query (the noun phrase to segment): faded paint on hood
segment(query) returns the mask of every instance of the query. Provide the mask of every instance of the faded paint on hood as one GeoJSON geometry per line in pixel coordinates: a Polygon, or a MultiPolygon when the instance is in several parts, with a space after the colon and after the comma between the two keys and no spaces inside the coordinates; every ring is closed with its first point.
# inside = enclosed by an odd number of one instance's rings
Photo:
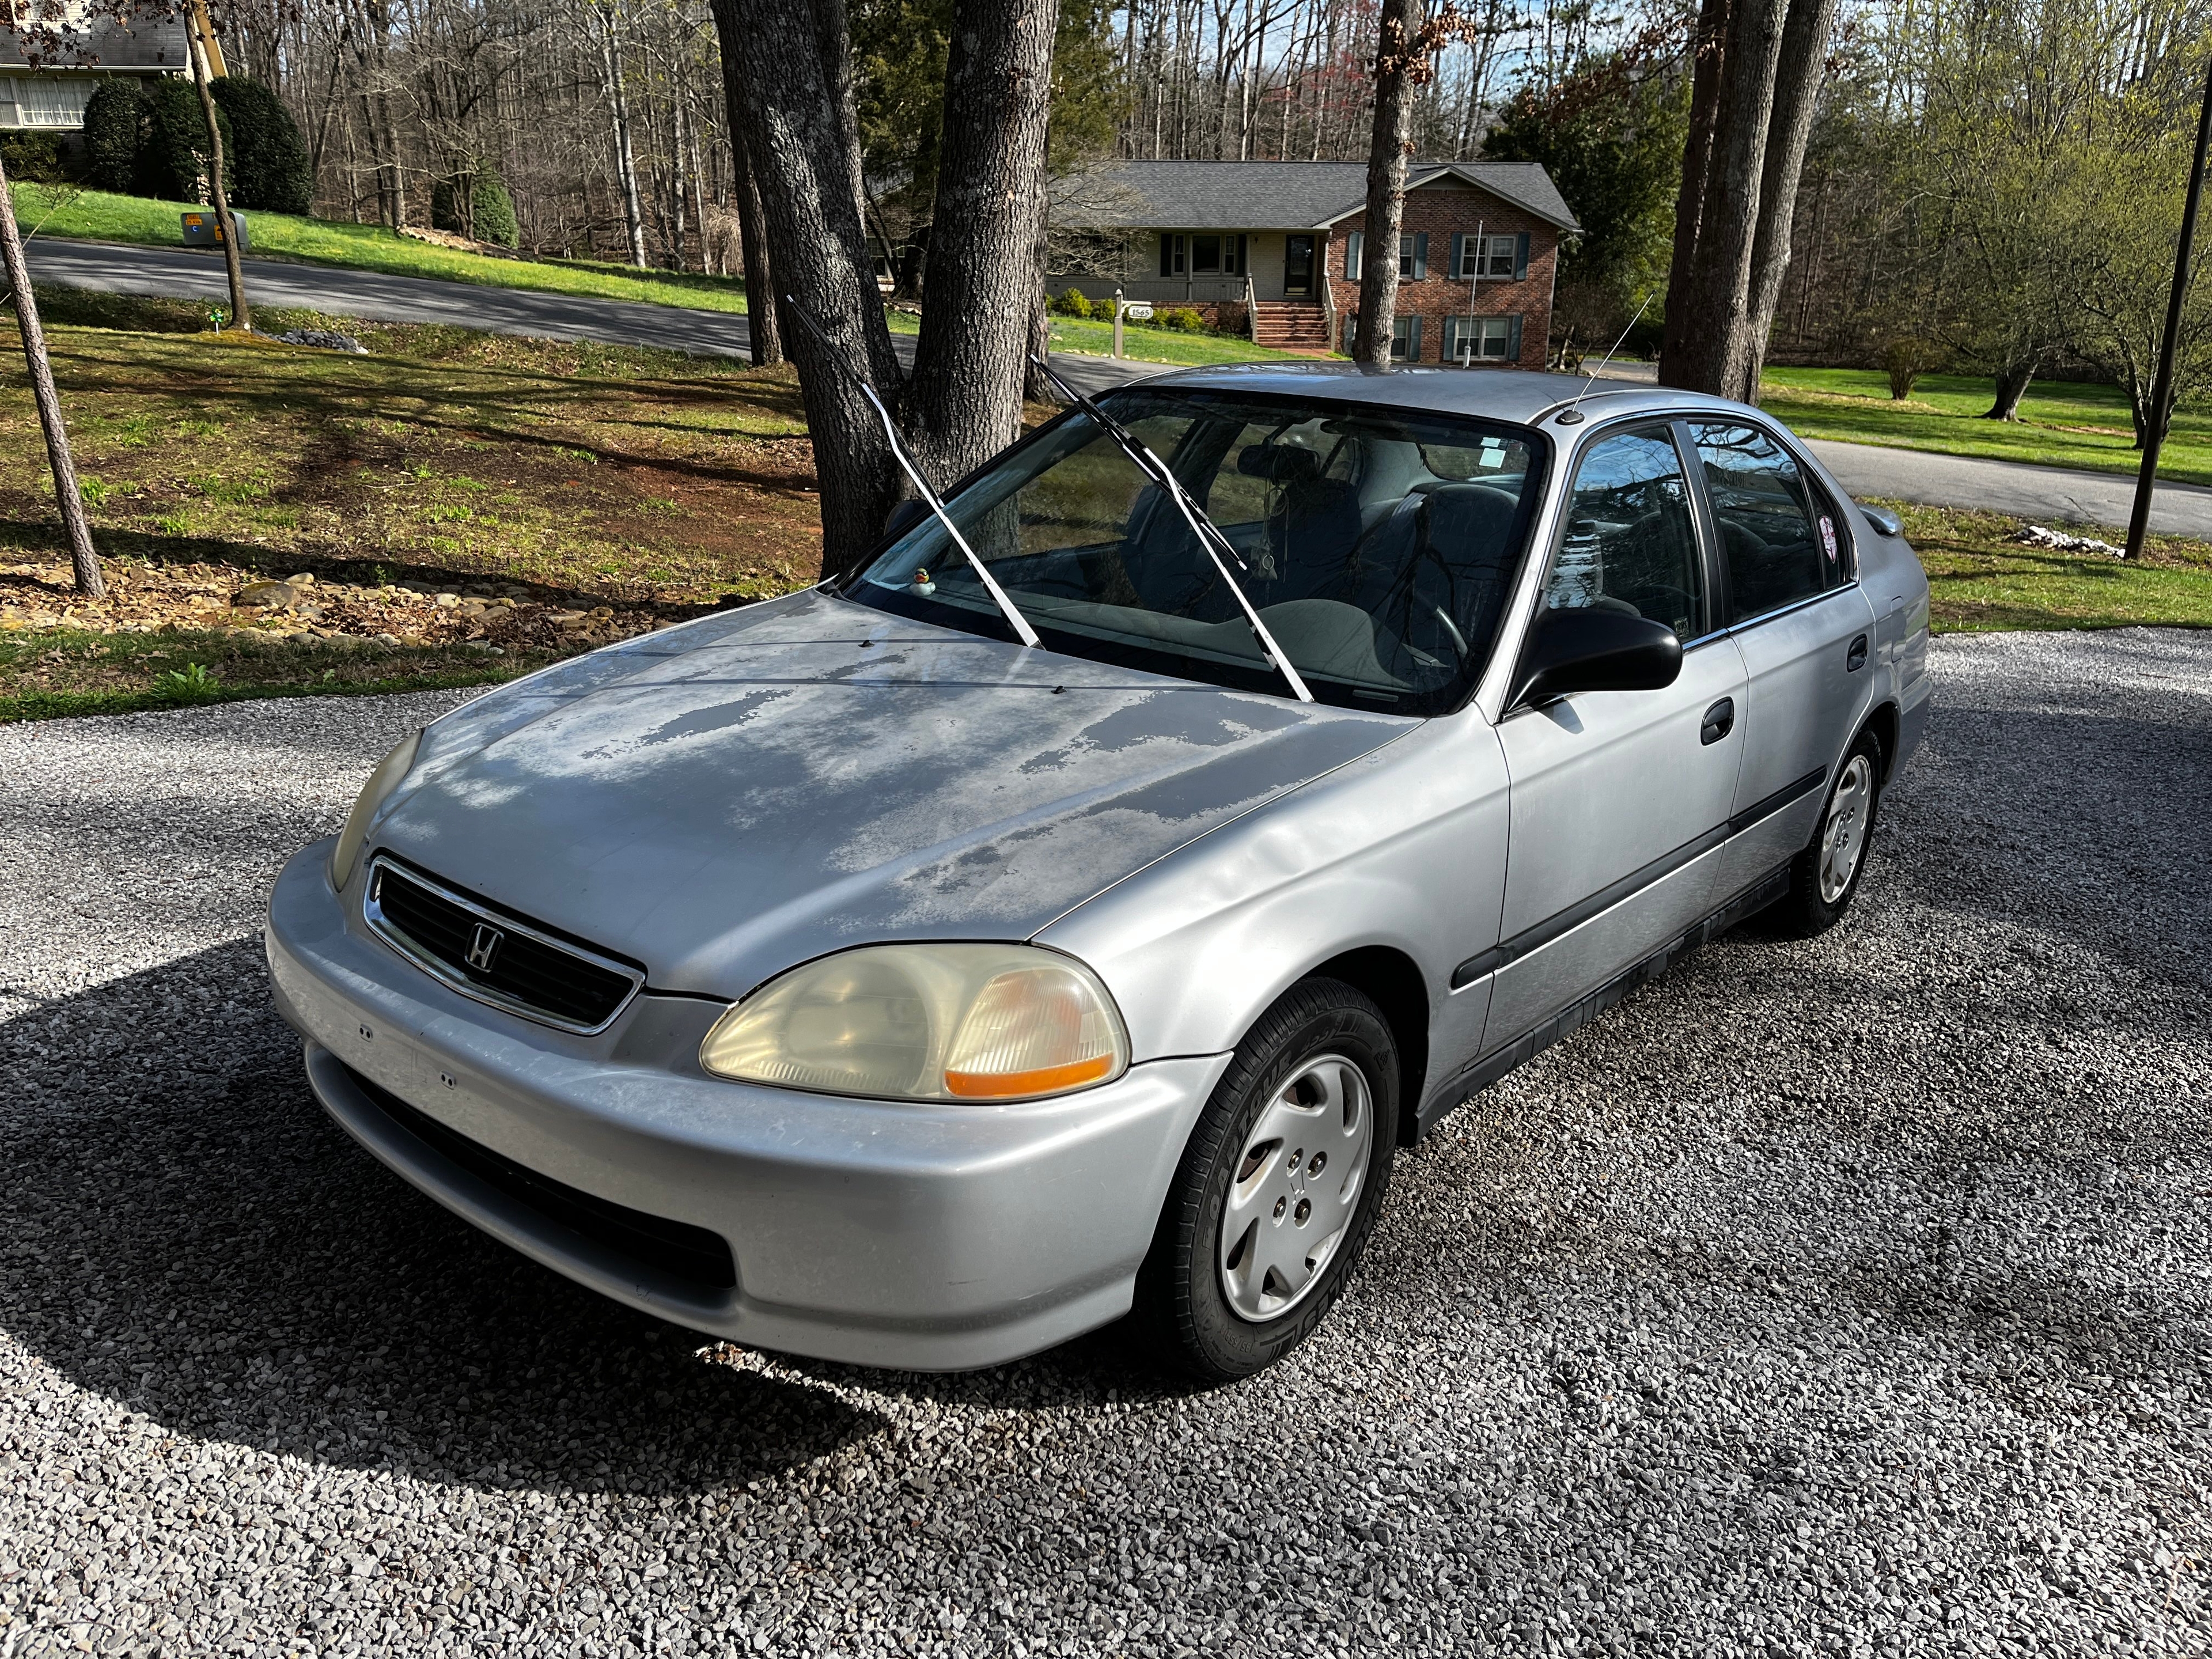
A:
{"type": "Polygon", "coordinates": [[[896,939],[1023,939],[1121,878],[1254,807],[1411,731],[1415,721],[1203,686],[992,641],[890,616],[818,591],[713,617],[600,652],[489,694],[436,723],[371,841],[496,902],[646,964],[655,988],[734,998],[793,963],[854,944],[896,939]]]}

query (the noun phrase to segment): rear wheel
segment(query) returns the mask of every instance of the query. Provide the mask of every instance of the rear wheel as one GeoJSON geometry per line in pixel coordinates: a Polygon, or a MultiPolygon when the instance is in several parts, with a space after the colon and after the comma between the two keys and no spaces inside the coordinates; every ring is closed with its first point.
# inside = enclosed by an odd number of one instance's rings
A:
{"type": "Polygon", "coordinates": [[[1880,739],[1872,731],[1862,732],[1847,753],[1832,784],[1813,841],[1791,865],[1790,891],[1769,913],[1783,931],[1808,938],[1835,925],[1847,910],[1864,872],[1878,805],[1883,755],[1880,739]]]}
{"type": "Polygon", "coordinates": [[[1397,1055],[1388,1024],[1374,1002],[1343,982],[1316,979],[1296,987],[1255,1023],[1217,1088],[1190,1139],[1138,1283],[1138,1310],[1174,1363],[1209,1382],[1230,1381],[1258,1371],[1304,1340],[1331,1307],[1370,1233],[1390,1169],[1397,1132],[1397,1055]]]}

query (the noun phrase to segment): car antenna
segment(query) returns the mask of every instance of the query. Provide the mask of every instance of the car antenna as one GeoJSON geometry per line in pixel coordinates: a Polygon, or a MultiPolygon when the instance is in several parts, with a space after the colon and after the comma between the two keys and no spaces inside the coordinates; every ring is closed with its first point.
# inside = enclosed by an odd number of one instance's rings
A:
{"type": "Polygon", "coordinates": [[[1073,403],[1100,426],[1139,469],[1162,488],[1174,501],[1232,592],[1267,654],[1289,684],[1299,701],[1310,703],[1317,701],[1262,620],[1219,553],[1224,547],[1238,565],[1249,568],[1205,512],[1191,498],[1169,467],[1145,443],[1058,374],[1042,355],[1031,354],[1030,362],[1073,403]]]}
{"type": "Polygon", "coordinates": [[[813,319],[801,307],[794,296],[786,295],[789,311],[813,337],[831,364],[856,386],[878,415],[895,459],[954,541],[1025,647],[1040,647],[1041,641],[1032,626],[990,574],[909,453],[887,407],[866,377],[848,363],[813,319]]]}
{"type": "Polygon", "coordinates": [[[1583,418],[1577,407],[1589,392],[1591,386],[1644,313],[1656,290],[1648,293],[1635,316],[1600,362],[1597,368],[1592,371],[1583,386],[1557,418],[1559,424],[1576,424],[1583,418]]]}

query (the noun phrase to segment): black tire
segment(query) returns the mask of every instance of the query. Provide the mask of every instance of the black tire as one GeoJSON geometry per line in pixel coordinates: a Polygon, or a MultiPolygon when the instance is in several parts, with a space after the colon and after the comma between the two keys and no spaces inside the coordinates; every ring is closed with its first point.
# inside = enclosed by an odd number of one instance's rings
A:
{"type": "MultiPolygon", "coordinates": [[[[1400,1113],[1398,1057],[1389,1024],[1374,1001],[1342,981],[1316,978],[1297,984],[1260,1018],[1241,1044],[1190,1136],[1138,1280],[1135,1313],[1168,1363],[1211,1384],[1232,1381],[1260,1371],[1304,1340],[1331,1308],[1370,1236],[1393,1163],[1400,1113]],[[1272,1317],[1238,1312],[1228,1287],[1222,1225],[1243,1156],[1264,1115],[1310,1111],[1334,1134],[1353,1116],[1322,1081],[1302,1100],[1284,1092],[1333,1075],[1343,1085],[1342,1061],[1357,1070],[1368,1116],[1364,1148],[1342,1153],[1333,1174],[1327,1164],[1327,1144],[1289,1170],[1289,1153],[1306,1147],[1283,1148],[1253,1165],[1239,1201],[1261,1195],[1261,1182],[1298,1182],[1274,1200],[1279,1206],[1304,1193],[1310,1178],[1314,1194],[1290,1211],[1271,1208],[1246,1221],[1247,1246],[1264,1222],[1272,1244],[1297,1253],[1306,1237],[1281,1230],[1350,1215],[1329,1237],[1326,1255],[1272,1317]],[[1360,1163],[1357,1190],[1343,1193],[1353,1162],[1360,1163]]],[[[1265,1311],[1271,1279],[1250,1280],[1257,1254],[1246,1261],[1247,1281],[1237,1290],[1251,1307],[1265,1311]]]]}
{"type": "Polygon", "coordinates": [[[1871,854],[1883,775],[1884,754],[1880,738],[1870,729],[1862,732],[1847,751],[1831,783],[1810,842],[1790,865],[1790,889],[1761,920],[1777,932],[1789,937],[1809,938],[1825,931],[1844,918],[1859,887],[1871,854]],[[1855,858],[1838,892],[1832,880],[1824,886],[1823,872],[1829,861],[1831,832],[1840,808],[1863,815],[1855,858]],[[1856,803],[1845,799],[1848,793],[1860,796],[1856,803]]]}

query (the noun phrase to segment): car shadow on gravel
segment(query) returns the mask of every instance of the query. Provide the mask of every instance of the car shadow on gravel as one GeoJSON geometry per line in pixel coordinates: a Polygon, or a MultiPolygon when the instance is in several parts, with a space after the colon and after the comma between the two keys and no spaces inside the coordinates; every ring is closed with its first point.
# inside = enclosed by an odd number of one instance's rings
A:
{"type": "Polygon", "coordinates": [[[817,1389],[697,1360],[706,1338],[623,1309],[495,1243],[398,1180],[330,1121],[305,1083],[296,1040],[270,1011],[257,941],[229,943],[0,1022],[0,1328],[79,1387],[117,1400],[179,1438],[222,1442],[340,1467],[398,1468],[418,1478],[485,1487],[665,1494],[724,1487],[798,1467],[882,1429],[881,1421],[817,1389]]]}

